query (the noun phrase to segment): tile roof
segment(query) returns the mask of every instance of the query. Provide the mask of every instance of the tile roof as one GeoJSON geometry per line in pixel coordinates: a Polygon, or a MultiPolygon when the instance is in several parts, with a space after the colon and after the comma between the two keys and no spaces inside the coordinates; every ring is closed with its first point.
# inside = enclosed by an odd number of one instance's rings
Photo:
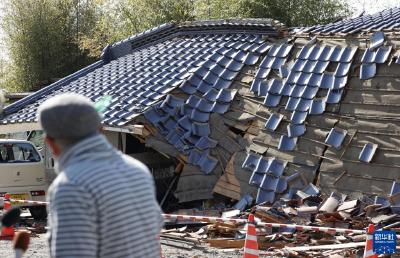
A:
{"type": "Polygon", "coordinates": [[[374,14],[368,15],[364,15],[357,17],[343,20],[331,23],[324,25],[317,25],[305,28],[295,29],[294,32],[298,34],[301,33],[320,34],[324,35],[335,34],[339,33],[344,34],[365,33],[377,31],[391,31],[400,29],[400,8],[396,7],[397,8],[391,8],[374,14]]]}
{"type": "MultiPolygon", "coordinates": [[[[278,35],[278,30],[271,23],[282,26],[276,22],[269,20],[257,19],[195,22],[190,22],[179,24],[165,24],[109,46],[103,51],[102,60],[43,89],[28,97],[5,108],[2,124],[36,121],[36,108],[47,98],[63,92],[76,92],[84,95],[95,101],[106,95],[112,96],[112,103],[104,115],[104,124],[115,126],[124,125],[134,117],[163,99],[166,95],[188,79],[186,83],[181,87],[183,91],[192,93],[196,91],[211,94],[210,90],[214,89],[219,91],[213,106],[206,107],[203,101],[200,108],[210,108],[210,111],[222,113],[228,108],[227,104],[233,97],[235,93],[225,90],[240,69],[245,65],[254,64],[267,47],[261,35],[278,35]],[[199,82],[199,87],[192,87],[199,82]]],[[[207,115],[195,113],[191,115],[200,122],[205,122],[207,115]]],[[[172,108],[167,112],[173,112],[172,108]]]]}

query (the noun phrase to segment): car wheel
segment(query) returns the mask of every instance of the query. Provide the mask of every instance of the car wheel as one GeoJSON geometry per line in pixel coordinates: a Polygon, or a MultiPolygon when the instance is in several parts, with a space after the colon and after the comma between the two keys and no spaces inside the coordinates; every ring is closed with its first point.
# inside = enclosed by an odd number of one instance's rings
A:
{"type": "Polygon", "coordinates": [[[29,211],[30,211],[32,217],[36,220],[45,220],[47,217],[47,213],[46,206],[37,206],[33,207],[29,207],[29,211]]]}

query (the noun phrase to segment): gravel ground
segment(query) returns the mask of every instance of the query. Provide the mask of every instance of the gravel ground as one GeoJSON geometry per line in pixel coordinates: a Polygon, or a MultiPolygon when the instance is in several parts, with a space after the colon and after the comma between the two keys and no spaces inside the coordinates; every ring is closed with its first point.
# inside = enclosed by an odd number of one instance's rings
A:
{"type": "MultiPolygon", "coordinates": [[[[237,258],[242,257],[237,251],[231,250],[220,250],[211,248],[204,246],[187,250],[179,248],[163,245],[162,248],[164,257],[169,258],[211,258],[215,257],[228,258],[237,258]]],[[[24,256],[24,257],[35,258],[49,258],[47,242],[45,234],[37,234],[31,238],[30,244],[28,249],[24,256]]],[[[15,256],[12,247],[11,241],[0,241],[0,258],[14,258],[15,256]]]]}

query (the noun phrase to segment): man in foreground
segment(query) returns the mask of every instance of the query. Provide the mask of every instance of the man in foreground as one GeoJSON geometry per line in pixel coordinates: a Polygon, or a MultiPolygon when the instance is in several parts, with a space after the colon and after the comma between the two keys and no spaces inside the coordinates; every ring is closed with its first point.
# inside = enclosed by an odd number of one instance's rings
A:
{"type": "Polygon", "coordinates": [[[49,240],[51,257],[105,257],[109,258],[118,257],[160,257],[160,244],[157,239],[162,225],[161,211],[155,198],[154,182],[149,171],[142,163],[119,152],[110,145],[104,136],[99,133],[101,129],[101,119],[90,100],[78,94],[62,94],[45,101],[38,110],[38,117],[45,134],[45,140],[56,158],[56,173],[59,174],[50,187],[48,195],[49,205],[49,240]]]}

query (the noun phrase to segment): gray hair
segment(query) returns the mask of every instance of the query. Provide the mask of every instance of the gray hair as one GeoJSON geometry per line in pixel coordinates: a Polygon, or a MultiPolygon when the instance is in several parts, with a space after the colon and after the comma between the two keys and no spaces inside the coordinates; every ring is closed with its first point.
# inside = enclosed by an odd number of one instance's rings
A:
{"type": "Polygon", "coordinates": [[[69,145],[77,142],[83,139],[96,134],[101,126],[101,118],[94,106],[92,101],[84,96],[73,93],[67,93],[58,95],[47,100],[41,104],[38,110],[38,119],[46,135],[54,139],[62,145],[69,145]]]}

